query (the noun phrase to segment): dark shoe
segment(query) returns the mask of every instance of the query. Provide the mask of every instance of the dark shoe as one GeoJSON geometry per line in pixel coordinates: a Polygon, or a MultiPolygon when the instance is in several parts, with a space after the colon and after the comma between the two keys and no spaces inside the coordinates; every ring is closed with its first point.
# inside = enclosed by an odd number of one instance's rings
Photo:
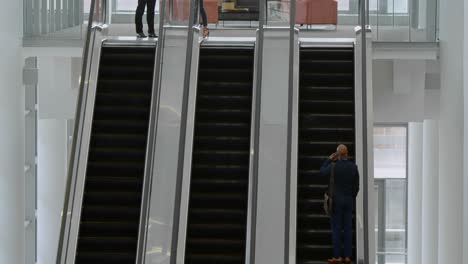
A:
{"type": "Polygon", "coordinates": [[[342,260],[341,256],[340,258],[333,258],[335,257],[332,258],[327,260],[329,264],[330,263],[339,263],[341,264],[343,260],[342,260]]]}
{"type": "Polygon", "coordinates": [[[347,257],[344,259],[344,263],[351,263],[352,262],[351,258],[347,257]]]}
{"type": "Polygon", "coordinates": [[[149,33],[148,36],[150,38],[157,38],[158,36],[154,33],[149,33]]]}
{"type": "Polygon", "coordinates": [[[146,38],[147,37],[144,33],[140,32],[141,33],[137,33],[137,38],[146,38]]]}

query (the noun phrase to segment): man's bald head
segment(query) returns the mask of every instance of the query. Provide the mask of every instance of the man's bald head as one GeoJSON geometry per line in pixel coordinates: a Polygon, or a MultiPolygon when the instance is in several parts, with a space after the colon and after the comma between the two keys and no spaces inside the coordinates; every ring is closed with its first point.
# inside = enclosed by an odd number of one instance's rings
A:
{"type": "Polygon", "coordinates": [[[339,154],[340,158],[345,157],[347,157],[348,154],[348,150],[346,145],[342,144],[340,144],[337,148],[337,153],[339,154]]]}

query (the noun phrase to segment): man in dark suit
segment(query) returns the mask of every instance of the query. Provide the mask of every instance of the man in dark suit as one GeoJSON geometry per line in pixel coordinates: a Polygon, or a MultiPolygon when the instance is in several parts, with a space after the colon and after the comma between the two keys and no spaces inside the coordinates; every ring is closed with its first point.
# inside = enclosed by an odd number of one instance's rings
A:
{"type": "Polygon", "coordinates": [[[135,20],[137,37],[141,38],[145,38],[146,36],[143,32],[143,25],[142,18],[144,13],[145,7],[146,5],[147,9],[147,16],[148,32],[148,36],[151,38],[155,38],[157,37],[155,33],[154,24],[155,10],[156,0],[138,0],[138,5],[136,11],[135,20]]]}
{"type": "Polygon", "coordinates": [[[333,245],[333,257],[327,261],[330,263],[351,263],[352,253],[352,218],[356,197],[359,191],[359,174],[358,169],[354,162],[348,159],[348,148],[344,145],[339,145],[336,153],[331,154],[328,160],[324,162],[321,168],[321,174],[329,177],[334,169],[334,191],[332,195],[333,199],[333,206],[331,216],[332,235],[333,245]],[[334,167],[331,163],[335,163],[334,167]]]}

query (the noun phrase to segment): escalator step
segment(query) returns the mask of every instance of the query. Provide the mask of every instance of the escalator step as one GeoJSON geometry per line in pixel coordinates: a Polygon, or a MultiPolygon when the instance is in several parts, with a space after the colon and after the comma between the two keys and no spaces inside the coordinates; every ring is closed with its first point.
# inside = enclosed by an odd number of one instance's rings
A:
{"type": "Polygon", "coordinates": [[[328,187],[329,178],[321,175],[319,170],[323,162],[331,153],[335,152],[338,144],[347,144],[351,159],[354,155],[355,147],[354,65],[354,50],[350,48],[301,48],[300,57],[299,126],[297,212],[297,225],[296,264],[314,264],[327,263],[326,259],[332,256],[332,244],[329,217],[324,214],[323,207],[323,196],[328,187]]]}
{"type": "Polygon", "coordinates": [[[155,47],[105,47],[102,50],[97,86],[86,173],[76,258],[74,263],[81,264],[135,264],[140,218],[142,191],[145,165],[149,118],[152,93],[155,47]]]}
{"type": "Polygon", "coordinates": [[[248,185],[249,180],[250,144],[252,106],[253,62],[254,49],[218,48],[209,47],[201,49],[200,56],[194,137],[192,157],[192,166],[186,251],[185,263],[221,264],[244,263],[246,246],[248,185]]]}

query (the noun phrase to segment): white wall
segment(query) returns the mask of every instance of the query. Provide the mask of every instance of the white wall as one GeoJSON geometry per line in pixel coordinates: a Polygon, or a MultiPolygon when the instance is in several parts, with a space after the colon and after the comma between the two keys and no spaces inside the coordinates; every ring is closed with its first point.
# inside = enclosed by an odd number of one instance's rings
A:
{"type": "Polygon", "coordinates": [[[441,82],[441,95],[439,157],[439,250],[438,255],[439,263],[467,263],[463,258],[462,244],[463,224],[463,127],[463,69],[464,5],[464,0],[450,0],[448,1],[440,1],[440,48],[441,82]]]}
{"type": "Polygon", "coordinates": [[[38,99],[39,107],[39,119],[70,119],[74,118],[76,109],[76,103],[78,91],[78,82],[81,69],[81,59],[66,57],[44,57],[40,56],[38,59],[39,79],[38,87],[39,87],[38,99]]]}
{"type": "Polygon", "coordinates": [[[2,208],[0,215],[0,263],[10,263],[19,264],[24,263],[24,207],[23,203],[24,199],[23,182],[24,146],[23,142],[24,118],[23,114],[24,102],[23,98],[21,45],[22,31],[22,1],[2,1],[4,7],[0,9],[0,208],[2,208]]]}
{"type": "Polygon", "coordinates": [[[68,158],[67,147],[67,119],[73,119],[75,115],[79,76],[81,71],[81,59],[77,58],[54,56],[38,56],[38,63],[38,139],[38,188],[37,247],[38,264],[44,264],[55,263],[60,229],[60,214],[63,208],[68,158]]]}
{"type": "Polygon", "coordinates": [[[439,109],[440,91],[437,89],[426,90],[426,86],[437,87],[440,84],[427,83],[423,73],[426,71],[423,61],[419,61],[419,68],[412,71],[418,78],[409,78],[407,76],[396,75],[401,73],[395,73],[394,65],[394,61],[390,60],[374,60],[373,65],[374,114],[374,119],[376,123],[396,123],[421,122],[425,119],[435,119],[439,117],[439,109]]]}
{"type": "Polygon", "coordinates": [[[46,120],[39,120],[38,125],[38,194],[37,239],[37,264],[50,264],[55,263],[56,259],[61,220],[61,213],[63,206],[66,179],[67,163],[67,125],[66,120],[57,120],[50,119],[46,120]]]}

